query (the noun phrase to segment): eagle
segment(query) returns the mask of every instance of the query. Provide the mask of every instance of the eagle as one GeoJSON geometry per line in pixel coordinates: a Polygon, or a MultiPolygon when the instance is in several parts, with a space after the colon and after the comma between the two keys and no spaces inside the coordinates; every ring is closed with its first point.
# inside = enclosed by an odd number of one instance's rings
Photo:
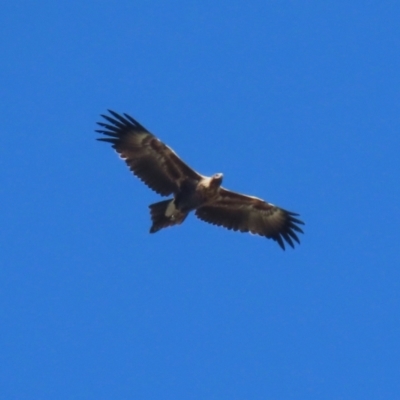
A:
{"type": "Polygon", "coordinates": [[[305,223],[297,218],[297,214],[278,207],[259,198],[238,193],[222,188],[223,174],[217,173],[210,177],[201,175],[189,166],[169,147],[161,141],[137,121],[127,114],[121,115],[109,109],[110,115],[101,115],[105,121],[96,123],[102,128],[95,131],[104,135],[96,140],[110,143],[127,165],[131,171],[151,189],[160,195],[174,197],[149,205],[152,224],[149,233],[154,233],[164,228],[181,224],[192,210],[200,220],[214,225],[221,226],[233,231],[248,232],[272,239],[278,243],[281,248],[285,251],[285,242],[294,248],[294,241],[300,243],[297,233],[304,233],[299,226],[305,223]]]}

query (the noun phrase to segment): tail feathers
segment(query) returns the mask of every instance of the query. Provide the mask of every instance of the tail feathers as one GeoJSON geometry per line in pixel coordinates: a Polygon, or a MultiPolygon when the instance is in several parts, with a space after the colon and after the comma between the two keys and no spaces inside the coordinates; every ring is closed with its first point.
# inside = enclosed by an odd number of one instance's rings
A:
{"type": "Polygon", "coordinates": [[[176,209],[171,216],[165,216],[167,209],[168,205],[174,200],[172,199],[167,200],[152,204],[149,207],[152,221],[152,225],[150,229],[150,233],[154,233],[164,228],[175,225],[180,224],[184,221],[187,216],[187,213],[183,213],[176,209]]]}

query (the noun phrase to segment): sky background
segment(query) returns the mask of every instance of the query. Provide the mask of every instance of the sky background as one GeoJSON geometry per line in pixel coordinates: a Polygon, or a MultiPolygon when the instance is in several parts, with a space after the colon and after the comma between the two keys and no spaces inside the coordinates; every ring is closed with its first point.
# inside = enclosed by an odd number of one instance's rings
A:
{"type": "Polygon", "coordinates": [[[400,395],[400,262],[398,236],[400,217],[400,3],[393,1],[126,1],[16,1],[3,3],[0,18],[1,155],[0,268],[0,399],[397,399],[400,395]],[[306,223],[299,247],[283,252],[275,242],[261,237],[227,231],[189,217],[183,225],[151,235],[148,205],[161,199],[132,175],[107,144],[96,142],[95,123],[108,108],[131,115],[175,150],[192,167],[203,174],[224,173],[224,187],[259,197],[299,214],[306,223]]]}

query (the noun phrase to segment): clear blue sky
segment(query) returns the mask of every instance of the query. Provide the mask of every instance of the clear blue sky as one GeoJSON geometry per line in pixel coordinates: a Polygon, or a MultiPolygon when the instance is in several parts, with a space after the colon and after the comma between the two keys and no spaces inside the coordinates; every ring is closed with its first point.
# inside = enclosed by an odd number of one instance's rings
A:
{"type": "Polygon", "coordinates": [[[400,258],[399,254],[400,194],[400,3],[393,1],[176,1],[72,1],[4,2],[0,19],[1,152],[0,315],[0,399],[400,399],[400,258]],[[95,141],[95,123],[107,108],[129,113],[169,145],[189,164],[203,174],[224,173],[224,187],[260,197],[300,214],[306,225],[301,245],[283,252],[274,241],[217,228],[190,217],[181,225],[150,236],[149,204],[161,199],[132,175],[108,145],[95,141]]]}

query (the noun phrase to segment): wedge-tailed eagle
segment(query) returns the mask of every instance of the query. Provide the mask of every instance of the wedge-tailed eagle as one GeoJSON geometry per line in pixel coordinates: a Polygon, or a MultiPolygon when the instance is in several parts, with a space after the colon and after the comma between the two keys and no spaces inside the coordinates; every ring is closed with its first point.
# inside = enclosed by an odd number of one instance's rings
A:
{"type": "Polygon", "coordinates": [[[133,118],[126,114],[120,115],[113,111],[109,110],[110,115],[101,115],[108,123],[97,122],[103,128],[95,131],[107,135],[97,140],[111,143],[113,147],[125,161],[131,171],[151,189],[163,196],[173,195],[173,198],[149,205],[152,222],[150,232],[154,233],[164,228],[182,223],[190,212],[194,211],[196,216],[203,221],[235,231],[249,232],[275,240],[281,248],[285,250],[285,241],[294,248],[294,241],[300,243],[297,234],[303,232],[299,225],[305,224],[297,218],[298,214],[280,208],[259,198],[233,192],[222,187],[223,173],[217,173],[210,177],[204,176],[195,171],[179,158],[178,155],[133,118]]]}

